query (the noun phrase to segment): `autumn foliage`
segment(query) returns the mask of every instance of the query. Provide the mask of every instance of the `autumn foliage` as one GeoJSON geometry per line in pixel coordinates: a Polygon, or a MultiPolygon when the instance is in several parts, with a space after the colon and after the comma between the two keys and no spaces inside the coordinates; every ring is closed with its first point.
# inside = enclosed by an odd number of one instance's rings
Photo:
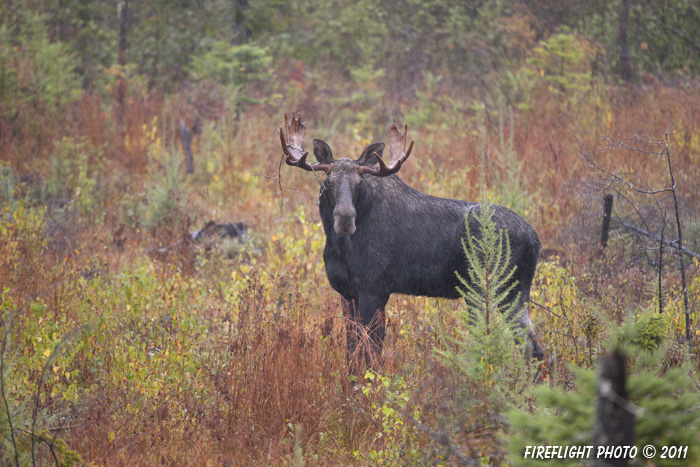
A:
{"type": "MultiPolygon", "coordinates": [[[[617,147],[610,138],[670,138],[686,246],[700,252],[700,139],[697,59],[654,71],[649,57],[641,58],[632,83],[618,83],[610,42],[584,33],[570,18],[554,29],[543,2],[493,11],[482,1],[469,12],[428,1],[413,29],[375,29],[358,39],[356,6],[337,9],[337,34],[316,31],[323,45],[315,56],[301,37],[285,42],[290,27],[310,31],[335,2],[320,1],[305,24],[274,10],[272,1],[249,8],[247,41],[223,37],[224,26],[200,12],[181,17],[212,35],[176,60],[149,42],[133,42],[124,68],[109,62],[110,52],[80,41],[88,20],[68,28],[68,17],[39,16],[14,6],[0,21],[0,315],[2,399],[0,406],[0,464],[7,465],[393,465],[453,464],[469,458],[492,465],[506,461],[504,406],[537,412],[537,399],[526,389],[508,404],[489,398],[489,388],[500,380],[486,369],[456,379],[439,355],[440,331],[457,323],[465,302],[393,295],[387,306],[387,332],[382,369],[358,380],[348,374],[340,299],[327,283],[321,255],[325,241],[317,208],[318,185],[312,174],[283,166],[277,133],[285,112],[300,110],[307,120],[307,135],[327,140],[338,157],[357,157],[367,144],[381,139],[392,122],[407,123],[416,147],[399,175],[411,187],[436,196],[475,200],[481,199],[479,131],[486,129],[486,198],[515,210],[537,230],[543,247],[529,310],[546,357],[539,371],[545,385],[566,391],[576,386],[575,368],[594,368],[607,340],[624,321],[643,321],[664,306],[645,339],[665,345],[661,359],[664,370],[685,364],[697,370],[700,281],[697,259],[687,267],[693,337],[686,343],[679,276],[671,247],[664,249],[658,295],[659,256],[654,243],[616,227],[606,248],[599,244],[603,194],[615,194],[615,217],[641,222],[656,233],[670,212],[665,198],[639,198],[604,177],[578,156],[585,150],[611,171],[648,188],[668,185],[666,161],[617,147]],[[246,223],[248,234],[237,238],[191,238],[208,221],[246,223]],[[194,173],[185,173],[179,122],[193,133],[194,173]],[[417,52],[404,56],[388,39],[401,35],[417,52]],[[119,82],[127,83],[122,120],[115,95],[119,82]]],[[[168,29],[166,20],[138,5],[132,12],[143,27],[133,37],[182,38],[191,32],[168,29]]],[[[96,31],[115,43],[110,20],[100,17],[96,31]]],[[[671,242],[678,235],[669,221],[663,234],[671,242]]],[[[603,19],[587,15],[587,20],[601,31],[603,19]]]]}

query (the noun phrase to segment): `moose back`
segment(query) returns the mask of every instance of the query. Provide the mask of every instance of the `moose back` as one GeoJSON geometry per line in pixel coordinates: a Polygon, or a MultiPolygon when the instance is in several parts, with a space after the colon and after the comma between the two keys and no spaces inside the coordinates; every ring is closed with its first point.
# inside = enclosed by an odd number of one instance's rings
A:
{"type": "MultiPolygon", "coordinates": [[[[395,123],[390,128],[390,161],[387,166],[382,159],[385,143],[374,143],[366,148],[358,159],[334,158],[330,147],[323,141],[315,139],[313,143],[317,164],[307,163],[307,153],[302,149],[305,129],[299,114],[292,114],[291,121],[285,113],[285,128],[280,137],[286,163],[312,172],[325,172],[320,194],[320,213],[326,237],[326,244],[323,256],[330,285],[341,295],[346,324],[349,362],[360,355],[371,366],[381,355],[385,333],[385,306],[392,293],[452,298],[460,298],[458,274],[467,279],[469,266],[462,249],[462,240],[466,234],[465,216],[473,235],[481,236],[479,222],[472,216],[481,209],[479,203],[439,198],[424,194],[408,186],[395,174],[410,155],[414,142],[406,149],[406,127],[402,133],[395,123]]],[[[542,359],[542,350],[531,327],[527,304],[540,249],[540,241],[534,229],[518,215],[503,206],[493,206],[493,219],[497,227],[507,233],[511,247],[510,265],[515,268],[510,301],[519,300],[517,322],[527,336],[529,352],[538,359],[542,359]]]]}

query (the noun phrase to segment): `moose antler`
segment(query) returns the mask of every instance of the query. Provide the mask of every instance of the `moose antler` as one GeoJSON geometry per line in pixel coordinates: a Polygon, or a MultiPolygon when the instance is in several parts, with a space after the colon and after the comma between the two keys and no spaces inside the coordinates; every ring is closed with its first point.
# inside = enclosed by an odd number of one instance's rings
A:
{"type": "Polygon", "coordinates": [[[305,134],[305,128],[306,122],[301,122],[300,113],[296,113],[292,112],[291,122],[285,112],[285,133],[278,129],[286,163],[291,166],[296,166],[308,171],[319,171],[330,172],[330,164],[309,164],[306,160],[308,152],[303,152],[303,141],[305,134]]]}
{"type": "Polygon", "coordinates": [[[413,140],[406,151],[406,147],[407,125],[405,125],[404,132],[400,131],[398,126],[394,123],[391,127],[390,132],[390,162],[388,167],[383,161],[379,155],[375,152],[374,153],[379,164],[379,168],[364,166],[359,166],[360,174],[369,174],[377,176],[386,176],[398,172],[404,162],[408,159],[413,147],[413,140]]]}

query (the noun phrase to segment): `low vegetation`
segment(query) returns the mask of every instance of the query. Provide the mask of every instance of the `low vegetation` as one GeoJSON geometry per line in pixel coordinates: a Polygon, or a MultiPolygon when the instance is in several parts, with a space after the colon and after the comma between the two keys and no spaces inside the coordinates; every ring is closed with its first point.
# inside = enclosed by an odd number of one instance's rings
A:
{"type": "MultiPolygon", "coordinates": [[[[567,439],[571,423],[590,431],[598,357],[619,344],[630,360],[629,398],[650,416],[639,415],[638,441],[688,443],[688,459],[698,459],[697,387],[700,298],[698,205],[700,198],[700,147],[698,63],[647,29],[646,46],[636,44],[631,57],[638,64],[629,83],[620,83],[606,16],[586,13],[586,26],[567,17],[554,29],[552,11],[523,3],[528,12],[480,7],[473,12],[502,35],[475,36],[458,26],[467,13],[458,8],[425,10],[414,31],[441,25],[451,38],[444,50],[435,36],[424,42],[406,32],[420,62],[394,55],[384,41],[402,32],[389,28],[356,39],[353,6],[338,11],[336,37],[324,26],[322,51],[288,34],[300,24],[275,13],[271,1],[249,8],[247,37],[239,43],[222,35],[224,16],[204,25],[206,11],[180,17],[192,30],[168,29],[172,22],[133,7],[139,25],[125,65],[115,65],[117,26],[76,0],[81,15],[46,17],[12,6],[0,19],[0,207],[0,465],[29,465],[517,465],[524,444],[588,444],[588,439],[567,439]],[[431,195],[504,204],[526,219],[539,233],[543,250],[532,290],[531,316],[546,358],[540,368],[526,365],[505,318],[470,326],[465,302],[394,295],[388,303],[383,365],[359,379],[349,375],[340,299],[327,282],[321,255],[325,239],[318,212],[318,185],[309,174],[283,166],[276,129],[289,111],[300,109],[312,135],[329,140],[338,157],[356,157],[394,122],[407,122],[415,147],[399,176],[411,186],[431,195]],[[667,161],[617,142],[662,140],[668,134],[684,239],[687,308],[674,245],[658,246],[678,238],[673,204],[666,192],[644,196],[589,165],[591,154],[600,166],[647,191],[669,186],[667,161]],[[614,223],[607,246],[599,244],[603,197],[614,194],[613,217],[659,236],[655,240],[614,223]],[[247,224],[245,236],[192,238],[209,221],[247,224]],[[215,38],[193,45],[187,56],[170,57],[164,47],[201,29],[215,38]],[[193,171],[187,172],[181,146],[180,120],[192,133],[193,171]],[[88,26],[113,49],[84,42],[88,26]],[[483,78],[462,68],[483,66],[483,78]],[[450,68],[460,53],[473,58],[450,68]],[[157,43],[135,40],[149,32],[157,43]],[[657,51],[666,43],[664,62],[657,51]]],[[[323,24],[329,5],[318,1],[302,31],[323,24]]],[[[651,9],[631,14],[641,22],[651,9]]]]}

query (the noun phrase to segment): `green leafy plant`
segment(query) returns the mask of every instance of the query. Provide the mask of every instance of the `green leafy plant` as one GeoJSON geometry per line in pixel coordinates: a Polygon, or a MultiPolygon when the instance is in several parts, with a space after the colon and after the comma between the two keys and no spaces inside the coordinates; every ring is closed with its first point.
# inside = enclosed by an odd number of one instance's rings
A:
{"type": "Polygon", "coordinates": [[[635,333],[636,337],[632,340],[633,344],[646,351],[655,351],[662,343],[666,335],[667,326],[662,316],[655,310],[638,315],[635,324],[635,333]]]}
{"type": "MultiPolygon", "coordinates": [[[[516,324],[517,299],[512,302],[507,301],[513,286],[508,284],[515,270],[509,266],[510,246],[506,233],[498,228],[492,218],[494,208],[486,203],[482,203],[480,212],[472,215],[478,220],[480,227],[478,232],[471,232],[467,221],[467,234],[463,242],[463,250],[470,265],[469,280],[460,277],[463,287],[461,291],[468,306],[458,309],[453,315],[437,323],[439,344],[433,350],[437,359],[449,372],[450,401],[445,403],[452,408],[446,414],[438,416],[441,436],[445,439],[459,439],[454,444],[464,445],[462,438],[478,427],[488,426],[491,431],[503,429],[500,413],[506,408],[523,404],[525,400],[526,388],[531,380],[520,348],[516,343],[516,324]]],[[[497,451],[485,446],[471,448],[471,454],[490,462],[499,457],[497,451]]],[[[450,450],[456,450],[447,443],[450,450]]]]}
{"type": "Polygon", "coordinates": [[[591,68],[590,64],[594,51],[593,45],[584,38],[565,30],[551,36],[534,49],[534,56],[527,61],[532,68],[532,73],[541,77],[548,84],[551,92],[562,95],[572,92],[585,92],[590,90],[591,74],[591,68]]]}
{"type": "Polygon", "coordinates": [[[436,145],[441,138],[439,136],[441,131],[456,132],[463,132],[462,123],[464,118],[465,104],[444,91],[444,87],[440,84],[445,81],[444,77],[427,70],[422,72],[422,85],[415,90],[417,104],[409,108],[405,114],[405,118],[409,128],[424,129],[426,134],[425,143],[431,146],[436,145]]]}
{"type": "Polygon", "coordinates": [[[189,181],[183,174],[181,168],[182,158],[177,149],[164,147],[156,142],[149,147],[149,175],[145,183],[144,191],[139,199],[130,199],[131,203],[126,214],[132,225],[151,229],[157,227],[165,227],[178,236],[188,223],[187,212],[185,208],[189,191],[189,181]]]}
{"type": "Polygon", "coordinates": [[[45,428],[52,417],[44,408],[45,402],[51,395],[43,392],[45,386],[53,386],[48,380],[50,367],[71,360],[71,351],[65,344],[71,338],[70,334],[59,339],[56,332],[51,334],[52,339],[46,339],[43,352],[36,350],[27,352],[23,342],[32,336],[31,340],[40,343],[44,340],[26,327],[26,312],[39,323],[43,320],[46,309],[41,303],[27,303],[18,307],[11,300],[10,289],[5,288],[0,299],[0,320],[4,325],[0,340],[0,463],[17,467],[33,465],[43,459],[52,459],[56,466],[67,467],[80,464],[81,458],[76,452],[68,448],[65,441],[45,428]],[[29,376],[38,375],[37,385],[28,385],[29,376]],[[47,447],[49,454],[41,453],[41,447],[47,447]]]}
{"type": "MultiPolygon", "coordinates": [[[[402,376],[391,377],[368,371],[365,375],[367,382],[362,387],[362,393],[369,398],[380,398],[370,403],[373,419],[381,428],[375,433],[372,447],[365,459],[373,465],[420,465],[421,456],[417,441],[418,431],[412,423],[405,419],[411,417],[418,422],[420,414],[417,409],[408,415],[407,411],[409,399],[409,388],[402,376]]],[[[361,461],[364,457],[357,450],[353,455],[361,461]]]]}
{"type": "Polygon", "coordinates": [[[15,177],[12,170],[9,166],[2,164],[0,167],[0,203],[7,206],[9,211],[10,212],[14,211],[17,201],[15,198],[15,177]]]}
{"type": "Polygon", "coordinates": [[[592,363],[593,354],[598,354],[607,331],[607,324],[599,315],[597,307],[587,299],[584,291],[579,283],[579,278],[570,271],[571,266],[563,267],[556,258],[554,261],[542,261],[538,264],[537,279],[531,293],[531,299],[539,305],[532,309],[533,321],[538,323],[543,331],[543,340],[546,354],[551,355],[556,362],[560,360],[578,366],[592,363]]]}
{"type": "Polygon", "coordinates": [[[85,139],[76,139],[64,137],[54,143],[54,147],[51,156],[51,169],[47,175],[45,196],[50,199],[68,201],[72,201],[83,216],[91,219],[96,223],[100,223],[104,217],[103,202],[104,195],[103,191],[104,175],[103,147],[96,147],[85,139]]]}

